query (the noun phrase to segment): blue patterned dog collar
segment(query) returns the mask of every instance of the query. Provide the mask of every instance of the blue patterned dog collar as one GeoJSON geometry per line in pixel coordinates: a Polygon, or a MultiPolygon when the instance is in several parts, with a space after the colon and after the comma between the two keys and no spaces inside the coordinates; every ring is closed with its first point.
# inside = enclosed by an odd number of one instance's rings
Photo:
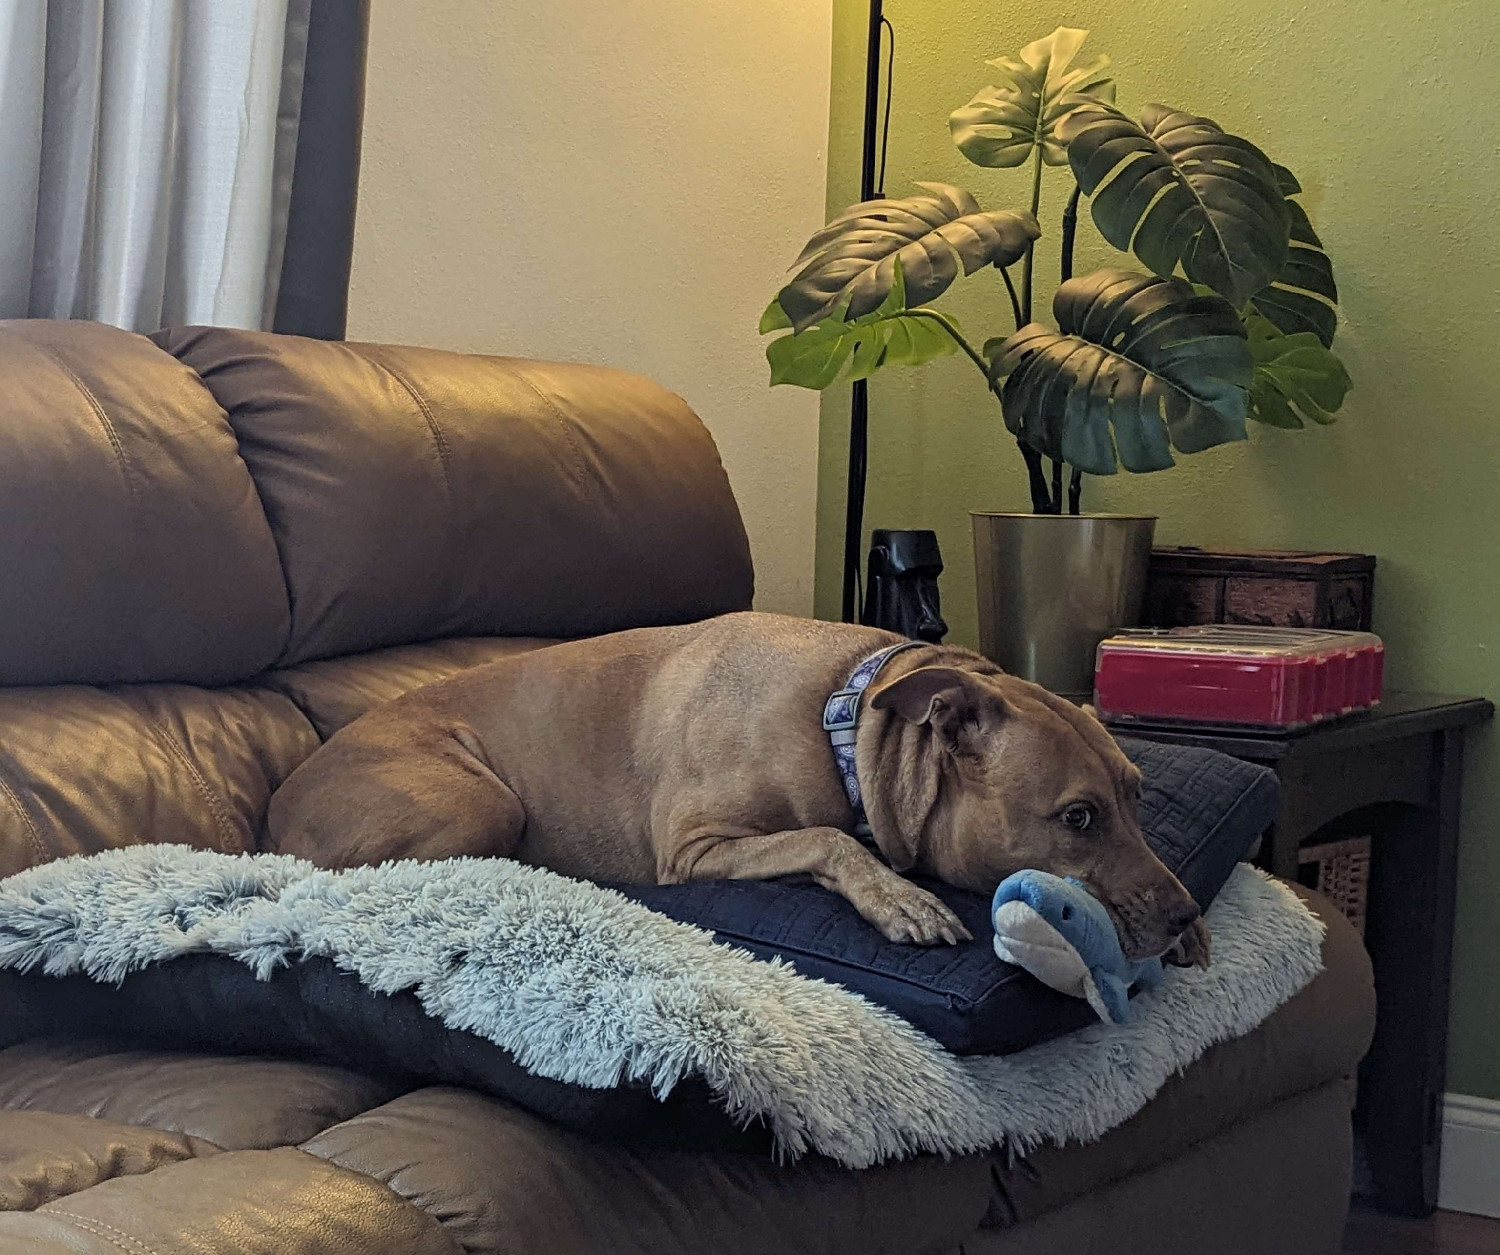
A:
{"type": "Polygon", "coordinates": [[[846,795],[856,814],[855,836],[867,837],[871,835],[855,764],[855,740],[861,697],[887,662],[898,653],[924,643],[919,641],[906,641],[882,649],[864,659],[852,672],[845,686],[831,695],[825,702],[822,727],[827,732],[846,795]]]}

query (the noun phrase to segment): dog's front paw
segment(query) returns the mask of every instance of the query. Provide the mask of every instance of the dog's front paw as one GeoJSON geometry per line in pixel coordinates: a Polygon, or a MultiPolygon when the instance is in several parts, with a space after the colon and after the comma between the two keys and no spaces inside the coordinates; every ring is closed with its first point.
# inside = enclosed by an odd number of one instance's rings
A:
{"type": "Polygon", "coordinates": [[[1166,962],[1175,966],[1209,968],[1211,961],[1211,934],[1204,920],[1200,917],[1181,935],[1165,957],[1166,962]]]}
{"type": "Polygon", "coordinates": [[[892,875],[859,894],[853,903],[863,916],[893,942],[923,945],[953,944],[972,939],[972,935],[953,911],[936,896],[914,884],[892,875]]]}

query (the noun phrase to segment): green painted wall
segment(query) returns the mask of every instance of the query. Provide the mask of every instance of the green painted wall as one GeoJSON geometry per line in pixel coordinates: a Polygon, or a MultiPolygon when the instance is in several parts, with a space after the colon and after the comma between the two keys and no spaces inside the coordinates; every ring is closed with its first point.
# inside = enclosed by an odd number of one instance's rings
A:
{"type": "MultiPolygon", "coordinates": [[[[1500,113],[1493,92],[1500,14],[1493,0],[1135,0],[1029,0],[886,0],[898,39],[887,187],[898,195],[916,178],[967,185],[988,208],[1024,204],[1026,174],[974,168],[948,142],[946,116],[989,79],[983,62],[1067,23],[1094,31],[1085,48],[1113,56],[1122,105],[1133,111],[1154,100],[1202,113],[1252,139],[1300,176],[1310,213],[1335,262],[1345,315],[1337,346],[1356,382],[1338,426],[1291,433],[1257,428],[1248,444],[1210,450],[1158,475],[1088,480],[1085,509],[1157,512],[1163,542],[1353,549],[1379,555],[1376,629],[1388,640],[1394,686],[1500,696],[1500,163],[1500,113]]],[[[868,526],[936,526],[947,559],[943,607],[959,643],[976,643],[969,508],[1026,509],[1021,464],[974,369],[957,357],[874,380],[868,526]]],[[[1449,1089],[1500,1099],[1500,736],[1476,737],[1468,768],[1449,1089]]],[[[828,206],[835,209],[857,200],[865,4],[837,0],[828,206]]],[[[837,617],[847,434],[847,397],[827,396],[822,409],[818,563],[818,613],[837,617]]],[[[974,340],[1008,331],[999,278],[981,274],[943,300],[974,340]]],[[[1049,170],[1040,272],[1051,277],[1066,172],[1049,170]]],[[[1080,273],[1115,257],[1086,221],[1080,226],[1080,273]]],[[[1043,283],[1036,308],[1049,312],[1052,282],[1043,283]]]]}

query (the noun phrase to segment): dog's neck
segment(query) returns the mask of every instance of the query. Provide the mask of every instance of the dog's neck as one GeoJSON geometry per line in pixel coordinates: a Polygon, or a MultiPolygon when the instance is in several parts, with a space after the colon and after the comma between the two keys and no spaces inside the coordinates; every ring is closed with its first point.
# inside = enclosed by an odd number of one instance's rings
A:
{"type": "Polygon", "coordinates": [[[880,849],[874,838],[864,802],[864,795],[856,760],[856,747],[863,695],[887,664],[900,654],[923,644],[917,641],[906,641],[887,646],[869,655],[856,665],[842,688],[830,695],[824,705],[823,728],[829,739],[845,793],[855,814],[854,836],[880,849]]]}

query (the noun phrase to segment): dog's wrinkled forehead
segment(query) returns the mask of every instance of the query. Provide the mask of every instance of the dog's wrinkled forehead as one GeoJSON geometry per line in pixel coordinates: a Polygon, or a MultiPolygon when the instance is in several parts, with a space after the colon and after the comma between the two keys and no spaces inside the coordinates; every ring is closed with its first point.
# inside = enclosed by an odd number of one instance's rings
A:
{"type": "Polygon", "coordinates": [[[1011,702],[1032,708],[1040,718],[1025,721],[1035,733],[1061,743],[1058,748],[1070,751],[1068,759],[1075,767],[1080,765],[1095,769],[1113,785],[1120,785],[1127,794],[1139,787],[1142,777],[1140,770],[1130,761],[1110,734],[1092,713],[1029,682],[1012,681],[1020,690],[1009,695],[1011,702]]]}

